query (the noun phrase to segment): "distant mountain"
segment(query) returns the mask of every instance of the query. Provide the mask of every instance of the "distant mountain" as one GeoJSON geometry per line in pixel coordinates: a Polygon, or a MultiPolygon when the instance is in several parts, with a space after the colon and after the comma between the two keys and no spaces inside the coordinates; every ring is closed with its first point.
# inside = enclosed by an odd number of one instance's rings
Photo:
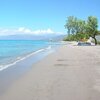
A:
{"type": "Polygon", "coordinates": [[[66,35],[61,35],[53,37],[50,39],[53,41],[62,41],[66,35]]]}
{"type": "Polygon", "coordinates": [[[48,40],[59,41],[63,39],[65,35],[59,35],[55,34],[57,35],[53,34],[49,34],[47,35],[14,35],[4,36],[0,36],[0,40],[48,40]]]}

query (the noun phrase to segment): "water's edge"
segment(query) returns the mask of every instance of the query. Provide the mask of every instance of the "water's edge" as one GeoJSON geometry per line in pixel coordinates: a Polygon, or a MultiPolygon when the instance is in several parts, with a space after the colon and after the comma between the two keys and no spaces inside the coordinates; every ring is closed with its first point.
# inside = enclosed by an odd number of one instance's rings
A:
{"type": "Polygon", "coordinates": [[[52,48],[49,46],[48,48],[42,49],[32,53],[26,56],[11,64],[10,65],[5,67],[6,68],[1,70],[3,71],[0,71],[0,95],[2,95],[11,85],[16,80],[22,75],[26,72],[32,68],[30,67],[34,67],[32,65],[37,62],[39,61],[48,55],[56,51],[54,50],[58,48],[52,48]]]}
{"type": "Polygon", "coordinates": [[[11,62],[8,64],[4,65],[0,65],[0,73],[3,69],[4,70],[12,66],[17,64],[18,63],[19,63],[24,60],[38,53],[43,52],[47,50],[51,49],[51,46],[49,46],[46,48],[40,49],[31,53],[25,55],[20,57],[17,57],[15,61],[11,62]]]}

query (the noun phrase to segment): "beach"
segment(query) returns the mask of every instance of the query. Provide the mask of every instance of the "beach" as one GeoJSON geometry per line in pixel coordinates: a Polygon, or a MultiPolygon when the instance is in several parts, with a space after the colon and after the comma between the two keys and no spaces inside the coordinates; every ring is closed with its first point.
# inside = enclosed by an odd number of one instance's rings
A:
{"type": "Polygon", "coordinates": [[[26,72],[14,81],[12,85],[10,85],[8,89],[1,95],[0,96],[0,100],[99,100],[100,98],[100,46],[80,46],[66,45],[62,45],[54,52],[45,57],[32,65],[31,69],[26,72]]]}

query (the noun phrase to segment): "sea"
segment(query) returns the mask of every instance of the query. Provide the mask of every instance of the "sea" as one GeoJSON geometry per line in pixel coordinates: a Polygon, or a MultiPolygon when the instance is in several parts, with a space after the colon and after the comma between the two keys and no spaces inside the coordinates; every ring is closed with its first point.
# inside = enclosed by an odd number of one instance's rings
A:
{"type": "Polygon", "coordinates": [[[29,57],[38,53],[40,53],[46,50],[48,51],[49,50],[53,48],[54,47],[56,46],[54,44],[58,45],[57,44],[57,43],[52,42],[48,41],[50,42],[46,41],[42,40],[43,41],[39,40],[0,40],[0,71],[1,71],[8,68],[9,67],[10,67],[29,57]]]}

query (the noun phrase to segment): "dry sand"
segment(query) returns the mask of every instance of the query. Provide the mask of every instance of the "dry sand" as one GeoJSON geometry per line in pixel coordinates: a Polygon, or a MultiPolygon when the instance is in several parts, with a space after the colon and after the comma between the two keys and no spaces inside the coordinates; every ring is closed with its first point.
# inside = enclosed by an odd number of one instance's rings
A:
{"type": "Polygon", "coordinates": [[[0,100],[100,100],[100,46],[69,46],[63,45],[65,46],[60,47],[58,51],[49,55],[42,60],[35,64],[33,66],[31,70],[14,82],[12,86],[1,96],[0,95],[0,100]]]}

